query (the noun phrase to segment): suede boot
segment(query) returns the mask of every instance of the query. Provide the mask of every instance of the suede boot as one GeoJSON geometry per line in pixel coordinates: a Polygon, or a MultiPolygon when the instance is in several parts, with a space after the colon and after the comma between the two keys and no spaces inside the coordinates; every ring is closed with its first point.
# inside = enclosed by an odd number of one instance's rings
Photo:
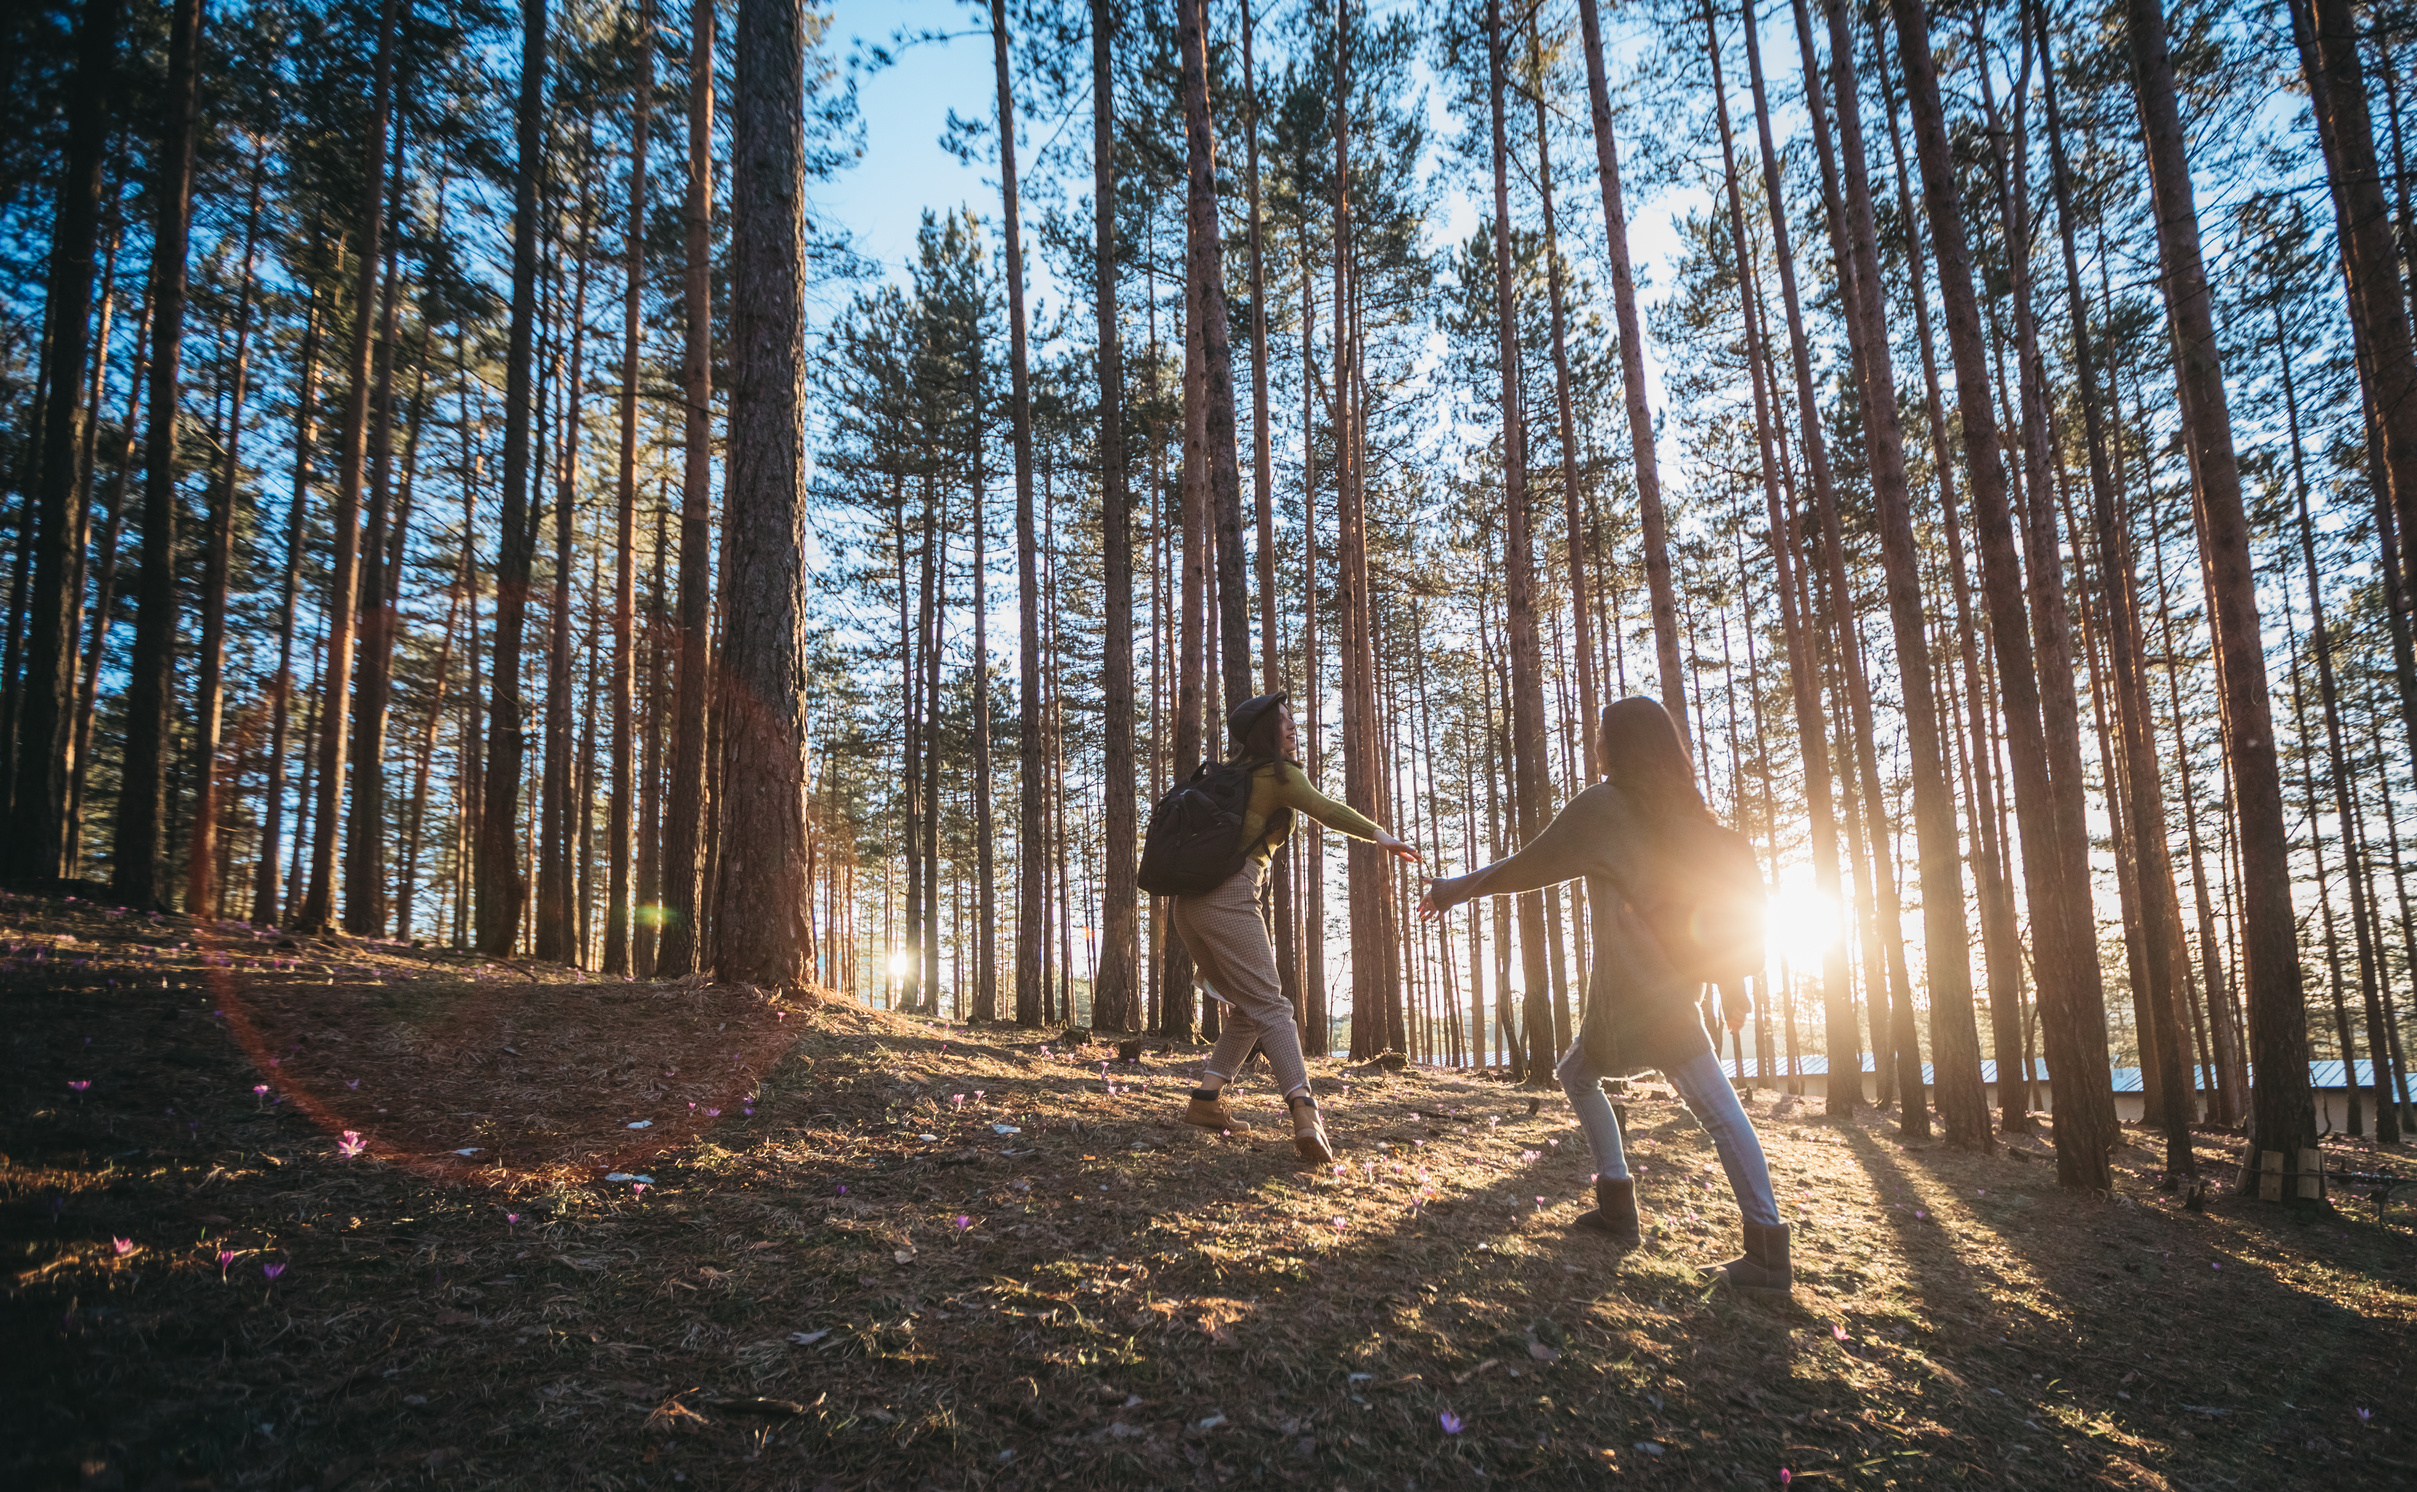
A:
{"type": "Polygon", "coordinates": [[[1623,1247],[1636,1247],[1641,1241],[1633,1178],[1615,1180],[1598,1176],[1594,1182],[1597,1207],[1576,1219],[1575,1226],[1607,1235],[1623,1247]]]}
{"type": "Polygon", "coordinates": [[[1789,1230],[1786,1224],[1762,1225],[1747,1223],[1743,1225],[1745,1251],[1742,1257],[1715,1269],[1735,1289],[1743,1293],[1783,1295],[1793,1292],[1789,1245],[1789,1230]]]}
{"type": "Polygon", "coordinates": [[[1333,1152],[1322,1125],[1322,1114],[1313,1096],[1302,1094],[1293,1096],[1287,1100],[1293,1122],[1296,1150],[1302,1159],[1319,1164],[1332,1162],[1333,1152]]]}
{"type": "Polygon", "coordinates": [[[1213,1092],[1203,1089],[1193,1090],[1183,1118],[1185,1123],[1213,1130],[1238,1130],[1248,1127],[1248,1122],[1230,1111],[1221,1088],[1213,1092]]]}

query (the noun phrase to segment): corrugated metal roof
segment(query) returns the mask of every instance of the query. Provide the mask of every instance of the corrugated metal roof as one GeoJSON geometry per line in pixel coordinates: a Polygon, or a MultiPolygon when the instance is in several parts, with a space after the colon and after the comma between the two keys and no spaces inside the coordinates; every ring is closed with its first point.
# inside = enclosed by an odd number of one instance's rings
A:
{"type": "MultiPolygon", "coordinates": [[[[2311,1086],[2319,1090],[2343,1090],[2344,1064],[2338,1060],[2310,1062],[2311,1086]]],[[[2143,1071],[2135,1067],[2110,1068],[2114,1093],[2134,1094],[2143,1092],[2143,1071]]],[[[1732,1079],[1744,1076],[1762,1080],[1758,1060],[1749,1056],[1741,1066],[1735,1058],[1721,1058],[1722,1071],[1732,1079]]],[[[1807,1055],[1798,1059],[1801,1076],[1826,1076],[1829,1067],[1825,1056],[1807,1055]]],[[[2372,1060],[2360,1059],[2357,1065],[2357,1087],[2371,1088],[2374,1081],[2372,1060]]],[[[1985,1059],[1981,1064],[1984,1085],[1993,1085],[1998,1081],[1996,1061],[1985,1059]]],[[[2211,1069],[2197,1068],[2198,1090],[2205,1093],[2213,1087],[2211,1069]]],[[[1788,1077],[1785,1059],[1774,1055],[1772,1081],[1788,1077]]],[[[2045,1062],[2034,1061],[2035,1082],[2050,1080],[2045,1062]]],[[[1923,1080],[1926,1086],[1936,1083],[1934,1064],[1924,1063],[1923,1080]]],[[[1875,1070],[1874,1059],[1868,1052],[1862,1056],[1861,1072],[1871,1075],[1875,1070]]]]}

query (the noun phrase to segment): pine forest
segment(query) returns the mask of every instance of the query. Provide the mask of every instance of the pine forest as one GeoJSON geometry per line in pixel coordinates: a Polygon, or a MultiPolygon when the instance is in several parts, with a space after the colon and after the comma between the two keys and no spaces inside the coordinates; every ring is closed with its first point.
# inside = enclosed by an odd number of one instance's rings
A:
{"type": "MultiPolygon", "coordinates": [[[[2402,1183],[2417,962],[2417,20],[2353,0],[1171,0],[978,0],[906,9],[788,0],[49,0],[0,19],[0,872],[11,928],[62,907],[268,975],[309,957],[577,987],[600,1001],[761,999],[951,1040],[1049,1056],[1112,1097],[1163,1053],[1190,1061],[1244,1017],[1136,869],[1155,803],[1226,757],[1235,707],[1282,693],[1306,779],[1396,836],[1419,863],[1304,815],[1274,852],[1258,905],[1309,1064],[1343,1082],[1450,1081],[1562,1115],[1556,1064],[1588,1024],[1605,921],[1632,917],[1585,877],[1421,916],[1427,884],[1504,860],[1613,769],[1604,707],[1640,697],[1666,710],[1711,814],[1749,842],[1769,898],[1749,1015],[1704,1014],[1729,1085],[1894,1144],[1982,1158],[2027,1146],[2070,1198],[2115,1196],[2138,1165],[2159,1205],[2289,1211],[2402,1183]],[[877,192],[878,88],[932,87],[953,80],[937,149],[978,192],[922,202],[910,253],[881,252],[834,202],[877,192]]],[[[936,1088],[925,1130],[997,1100],[936,1088]]]]}

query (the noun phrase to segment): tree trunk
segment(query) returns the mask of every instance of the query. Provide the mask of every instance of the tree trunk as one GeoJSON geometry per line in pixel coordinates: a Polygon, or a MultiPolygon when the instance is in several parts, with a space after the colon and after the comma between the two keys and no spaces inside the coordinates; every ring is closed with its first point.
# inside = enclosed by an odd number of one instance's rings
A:
{"type": "MultiPolygon", "coordinates": [[[[1002,176],[1002,201],[1010,333],[1011,417],[1015,473],[1019,623],[1019,801],[1015,1013],[1019,1025],[1038,1025],[1047,1017],[1050,984],[1047,784],[1044,777],[1044,724],[1042,719],[1039,590],[1032,471],[1032,429],[1014,108],[1005,0],[990,0],[1002,176]]],[[[995,1014],[995,991],[987,974],[977,974],[975,1012],[987,1019],[995,1014]]],[[[986,871],[980,935],[986,952],[992,945],[989,879],[986,871]]]]}
{"type": "MultiPolygon", "coordinates": [[[[2103,995],[2096,981],[2095,928],[2088,925],[2086,846],[2065,846],[2059,833],[2037,674],[2021,588],[2021,575],[1968,247],[1922,0],[1891,0],[1958,392],[1990,620],[2004,700],[2050,1068],[2057,1086],[2056,1138],[2060,1182],[2074,1189],[2103,1190],[2112,1184],[2106,1153],[2118,1136],[2107,1063],[2103,995]],[[2084,856],[2079,876],[2072,874],[2069,853],[2084,856]]],[[[1833,47],[1845,28],[1833,0],[1833,47]]],[[[2070,677],[2058,677],[2050,686],[2070,690],[2070,677]]]]}
{"type": "MultiPolygon", "coordinates": [[[[1756,410],[1757,440],[1770,548],[1774,562],[1804,774],[1816,893],[1843,914],[1839,837],[1827,740],[1829,727],[1821,703],[1817,642],[1798,607],[1794,569],[1801,545],[1783,509],[1775,445],[1778,429],[1766,368],[1771,367],[1752,261],[1740,252],[1739,269],[1756,410]]],[[[1851,978],[1842,926],[1823,944],[1822,965],[1825,1004],[1832,1033],[1852,1024],[1847,1001],[1851,978]]],[[[1754,31],[1750,21],[1746,30],[1759,124],[1763,132],[1766,178],[1776,186],[1754,31]]],[[[1860,1083],[1829,1082],[1827,1106],[1833,1117],[1850,1114],[1859,1096],[1860,1083]]],[[[1784,276],[1792,277],[1792,259],[1787,248],[1784,206],[1775,196],[1772,211],[1777,257],[1784,276]]],[[[1808,401],[1803,414],[1809,440],[1819,440],[1817,415],[1808,401]]],[[[1801,327],[1791,296],[1791,335],[1801,327]]],[[[1733,218],[1742,244],[1742,207],[1733,218]]],[[[1832,1041],[1833,1052],[1853,1044],[1832,1041]]]]}
{"type": "MultiPolygon", "coordinates": [[[[1538,21],[1532,13],[1529,21],[1532,72],[1534,76],[1539,186],[1544,228],[1557,427],[1571,597],[1572,641],[1578,687],[1581,781],[1591,782],[1602,775],[1598,733],[1598,709],[1587,531],[1581,516],[1577,441],[1567,346],[1563,263],[1559,252],[1538,21]]],[[[1582,895],[1577,883],[1571,883],[1573,903],[1582,895]]]]}
{"type": "Polygon", "coordinates": [[[711,263],[715,5],[692,5],[693,28],[688,58],[687,189],[684,213],[684,462],[680,533],[678,616],[672,627],[678,657],[673,669],[674,737],[664,828],[662,918],[656,965],[657,978],[682,978],[701,968],[697,921],[702,899],[705,768],[713,590],[710,514],[712,367],[711,263]]]}
{"type": "Polygon", "coordinates": [[[227,597],[249,363],[251,320],[256,288],[255,261],[267,149],[256,141],[247,211],[241,287],[238,300],[223,475],[214,486],[205,548],[201,647],[195,701],[196,734],[193,754],[201,770],[187,864],[185,907],[191,917],[210,921],[218,917],[217,840],[220,799],[217,763],[221,728],[227,597]]]}
{"type": "Polygon", "coordinates": [[[1090,0],[1093,145],[1093,292],[1097,342],[1098,422],[1105,608],[1101,670],[1104,722],[1103,872],[1098,961],[1094,976],[1093,1021],[1101,1029],[1137,1029],[1145,1024],[1139,998],[1139,904],[1135,880],[1139,833],[1134,729],[1133,598],[1131,507],[1122,408],[1123,377],[1115,253],[1116,172],[1114,151],[1113,0],[1090,0]]]}
{"type": "MultiPolygon", "coordinates": [[[[2084,1023],[2076,1032],[2083,1050],[2097,1054],[2107,1048],[2102,975],[2092,894],[2072,625],[2064,583],[2049,408],[2033,305],[2029,247],[2034,237],[2030,213],[2025,121],[2019,112],[2013,127],[2012,163],[2002,139],[1992,149],[2006,242],[2022,246],[2010,258],[2009,300],[2015,333],[2014,357],[2024,445],[2019,519],[2035,652],[2040,672],[2043,734],[2048,753],[2049,804],[2054,817],[2059,891],[2066,908],[2066,949],[2079,998],[2070,1016],[2084,1023]]],[[[1984,112],[2001,138],[1992,86],[1985,68],[1981,71],[1984,112]]],[[[2110,811],[2119,811],[2116,791],[2109,791],[2110,811]]],[[[2094,1056],[2091,1071],[2103,1064],[2094,1056]]]]}
{"type": "Polygon", "coordinates": [[[176,462],[181,410],[181,354],[186,297],[197,105],[197,51],[202,20],[201,0],[175,0],[171,28],[158,179],[154,183],[156,218],[152,256],[153,348],[143,507],[143,547],[136,592],[135,634],[125,698],[125,732],[114,837],[112,889],[125,905],[144,908],[161,900],[160,869],[167,801],[166,766],[173,732],[174,672],[179,611],[176,581],[178,502],[176,462]]]}
{"type": "Polygon", "coordinates": [[[1187,272],[1199,325],[1204,378],[1207,501],[1214,531],[1219,663],[1224,708],[1230,709],[1251,696],[1249,607],[1244,564],[1230,320],[1224,282],[1221,230],[1217,208],[1215,146],[1207,71],[1206,0],[1177,0],[1179,43],[1183,67],[1187,154],[1189,249],[1187,272]]]}
{"type": "Polygon", "coordinates": [[[67,129],[49,262],[39,453],[22,523],[32,550],[32,588],[22,676],[17,684],[10,824],[0,865],[10,879],[42,879],[59,874],[65,834],[69,705],[75,672],[80,585],[71,583],[79,559],[81,462],[92,412],[84,396],[101,197],[116,80],[122,0],[88,0],[76,24],[76,79],[67,91],[67,129]]]}
{"type": "Polygon", "coordinates": [[[281,881],[277,866],[281,851],[288,735],[294,687],[293,652],[300,573],[307,538],[306,519],[316,427],[316,389],[320,326],[319,304],[314,288],[300,353],[301,370],[294,415],[295,464],[286,525],[278,627],[278,668],[272,685],[271,732],[264,782],[259,854],[253,895],[252,922],[271,927],[281,920],[281,881]]]}
{"type": "Polygon", "coordinates": [[[576,492],[584,432],[586,306],[595,234],[592,120],[581,170],[577,231],[579,240],[569,309],[570,333],[567,361],[559,365],[559,449],[555,452],[554,551],[547,659],[547,689],[540,798],[539,868],[533,955],[540,960],[576,964],[583,956],[574,928],[574,738],[578,729],[572,620],[575,570],[576,492]]]}
{"type": "Polygon", "coordinates": [[[1644,361],[1644,344],[1634,282],[1602,44],[1598,0],[1579,0],[1582,36],[1587,65],[1592,126],[1605,219],[1607,251],[1611,268],[1627,422],[1631,436],[1645,564],[1663,703],[1685,739],[1687,735],[1684,680],[1667,541],[1667,523],[1660,487],[1644,361]]]}
{"type": "Polygon", "coordinates": [[[806,854],[802,537],[805,531],[804,412],[804,55],[803,13],[785,0],[739,0],[733,158],[733,387],[727,488],[729,553],[722,678],[723,824],[744,829],[724,836],[714,917],[718,973],[724,980],[764,986],[795,985],[811,970],[813,946],[806,854]]]}
{"type": "MultiPolygon", "coordinates": [[[[91,567],[93,597],[91,626],[75,696],[73,722],[69,732],[63,875],[80,876],[85,846],[83,833],[100,675],[115,622],[115,599],[121,568],[118,560],[127,491],[133,475],[139,421],[148,374],[153,303],[146,293],[138,318],[121,429],[124,435],[103,500],[105,515],[101,537],[91,567]]],[[[100,340],[105,355],[96,358],[91,394],[96,402],[104,386],[106,333],[109,321],[109,298],[104,296],[100,319],[100,340]]],[[[81,580],[71,580],[71,589],[81,590],[81,580]]],[[[86,504],[78,498],[79,520],[86,504]]]]}
{"type": "MultiPolygon", "coordinates": [[[[1507,59],[1500,0],[1487,0],[1486,29],[1492,149],[1494,290],[1501,411],[1500,431],[1505,521],[1505,568],[1515,820],[1521,843],[1531,840],[1545,827],[1550,776],[1543,717],[1541,653],[1534,594],[1534,560],[1525,478],[1525,435],[1508,195],[1508,147],[1505,106],[1507,59]]],[[[1541,894],[1530,892],[1518,896],[1528,1029],[1551,1030],[1549,990],[1552,975],[1541,894]]],[[[1539,1062],[1528,1075],[1531,1086],[1543,1083],[1550,1062],[1539,1062]]],[[[1673,719],[1683,720],[1683,697],[1673,719]]],[[[1673,681],[1666,668],[1665,693],[1673,681]]]]}
{"type": "MultiPolygon", "coordinates": [[[[1241,0],[1248,222],[1254,456],[1253,477],[1257,527],[1257,583],[1259,591],[1261,694],[1273,694],[1282,690],[1275,551],[1272,460],[1273,440],[1269,396],[1269,351],[1259,157],[1259,97],[1255,75],[1253,14],[1249,0],[1241,0]]],[[[1273,923],[1280,989],[1306,1036],[1307,1022],[1294,910],[1296,892],[1293,847],[1289,844],[1273,861],[1273,923]]],[[[1305,321],[1302,334],[1306,342],[1310,329],[1305,321]]]]}
{"type": "MultiPolygon", "coordinates": [[[[2258,1076],[2252,1097],[2249,1155],[2280,1151],[2292,1167],[2301,1148],[2315,1146],[2316,1133],[2288,848],[2255,588],[2255,570],[2187,162],[2161,0],[2128,0],[2129,36],[2147,157],[2185,443],[2191,455],[2199,545],[2209,581],[2210,620],[2218,659],[2223,731],[2242,866],[2244,923],[2241,942],[2251,1066],[2258,1076]]],[[[2243,1194],[2257,1187],[2258,1166],[2241,1167],[2243,1194]]]]}
{"type": "Polygon", "coordinates": [[[2079,380],[2110,658],[2141,923],[2138,946],[2148,986],[2166,1103],[2167,1174],[2195,1176],[2197,1168],[2189,1130],[2195,1093],[2183,1021],[2183,963],[2173,935],[2180,928],[2179,907],[2166,831],[2165,805],[2146,683],[2146,656],[2138,610],[2136,568],[2120,495],[2110,469],[2095,345],[2079,275],[2070,179],[2056,94],[2056,69],[2044,5],[2031,10],[2041,55],[2043,98],[2049,133],[2052,184],[2058,212],[2076,376],[2079,380]]]}
{"type": "MultiPolygon", "coordinates": [[[[388,237],[377,333],[372,351],[372,389],[366,457],[367,511],[360,538],[360,563],[355,593],[355,660],[347,752],[350,792],[343,850],[344,929],[358,937],[382,937],[386,915],[385,842],[387,813],[383,733],[389,703],[393,608],[387,603],[390,529],[398,530],[392,500],[395,409],[394,385],[402,288],[399,231],[388,237]]],[[[402,87],[386,213],[388,220],[400,223],[409,112],[408,81],[402,87]]]]}
{"type": "MultiPolygon", "coordinates": [[[[2277,348],[2285,395],[2297,520],[2297,540],[2307,579],[2312,634],[2335,811],[2340,828],[2372,1072],[2373,1100],[2377,1116],[2375,1138],[2379,1144],[2396,1145],[2401,1138],[2398,1112],[2389,1092],[2388,1030],[2378,986],[2379,922],[2358,863],[2357,830],[2360,819],[2352,804],[2351,766],[2343,739],[2340,701],[2309,503],[2292,357],[2278,301],[2274,307],[2277,348]]],[[[2356,1102],[2357,1077],[2344,1039],[2345,1083],[2356,1102]]],[[[2309,805],[2311,842],[2318,834],[2313,802],[2309,805]]]]}
{"type": "Polygon", "coordinates": [[[646,180],[654,66],[653,41],[656,23],[653,0],[641,0],[637,26],[628,210],[625,228],[626,266],[615,582],[610,686],[613,736],[608,842],[609,871],[602,969],[607,974],[630,974],[631,875],[633,852],[635,689],[633,622],[636,605],[636,472],[639,359],[645,260],[646,180]]]}
{"type": "MultiPolygon", "coordinates": [[[[534,536],[530,529],[532,358],[537,301],[539,185],[545,169],[543,133],[547,0],[529,0],[524,9],[520,88],[516,112],[517,162],[514,187],[512,301],[505,371],[505,422],[493,662],[477,859],[477,948],[491,957],[514,953],[528,890],[520,859],[519,802],[526,742],[521,682],[523,632],[533,565],[534,536]]],[[[703,6],[699,23],[709,27],[712,6],[703,6]]]]}
{"type": "MultiPolygon", "coordinates": [[[[2359,21],[2351,0],[2291,0],[2290,17],[2327,167],[2349,314],[2356,332],[2357,366],[2381,445],[2380,470],[2403,535],[2417,528],[2417,370],[2393,226],[2384,194],[2359,46],[2359,21]]],[[[2417,717],[2405,722],[2417,745],[2417,717]]]]}
{"type": "Polygon", "coordinates": [[[643,805],[637,855],[634,895],[637,911],[632,937],[632,971],[642,980],[656,977],[662,892],[665,748],[670,728],[667,673],[673,642],[665,600],[665,572],[669,543],[668,475],[659,494],[651,556],[650,586],[643,637],[646,654],[645,713],[639,728],[642,753],[640,801],[643,805]]]}
{"type": "Polygon", "coordinates": [[[348,714],[360,563],[360,512],[372,388],[372,336],[384,216],[385,180],[393,82],[394,35],[400,0],[384,0],[358,242],[359,266],[337,489],[332,509],[333,549],[326,613],[326,636],[316,765],[318,797],[313,817],[308,888],[294,924],[308,931],[325,931],[333,925],[338,818],[346,772],[348,714]]]}

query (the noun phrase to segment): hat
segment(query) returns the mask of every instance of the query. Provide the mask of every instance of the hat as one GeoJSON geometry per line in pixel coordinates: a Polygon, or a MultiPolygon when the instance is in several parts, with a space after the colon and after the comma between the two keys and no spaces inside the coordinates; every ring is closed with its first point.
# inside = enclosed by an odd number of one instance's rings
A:
{"type": "Polygon", "coordinates": [[[1288,693],[1279,692],[1257,696],[1238,704],[1226,714],[1229,740],[1238,741],[1245,739],[1257,725],[1271,713],[1285,705],[1290,697],[1288,693]]]}

